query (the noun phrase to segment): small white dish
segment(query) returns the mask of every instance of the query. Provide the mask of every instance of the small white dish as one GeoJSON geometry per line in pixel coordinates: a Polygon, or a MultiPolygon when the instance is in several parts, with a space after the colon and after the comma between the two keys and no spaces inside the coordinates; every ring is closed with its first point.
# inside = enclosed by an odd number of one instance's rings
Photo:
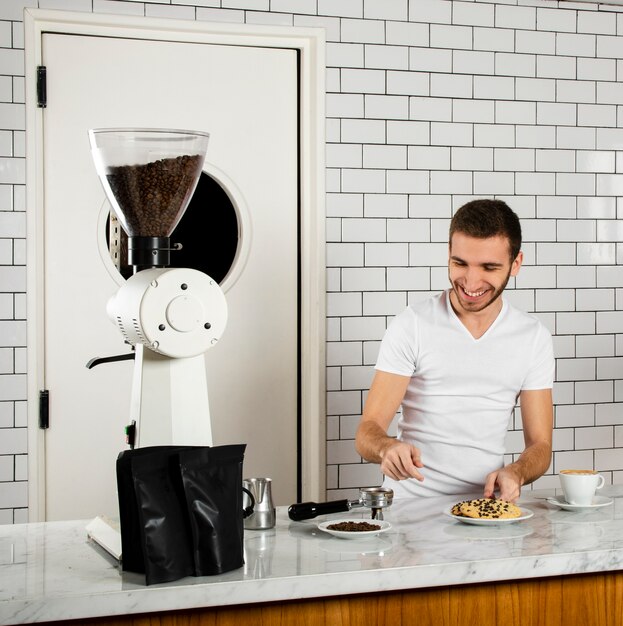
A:
{"type": "Polygon", "coordinates": [[[564,499],[564,496],[553,496],[546,499],[547,502],[562,509],[570,511],[586,511],[611,505],[613,503],[613,499],[605,496],[594,496],[592,504],[588,505],[579,505],[567,503],[564,499]]]}
{"type": "Polygon", "coordinates": [[[472,518],[460,516],[452,514],[451,509],[444,511],[446,515],[453,519],[467,524],[481,526],[497,526],[511,524],[531,518],[534,514],[531,510],[521,507],[521,516],[513,518],[495,518],[491,519],[479,518],[472,518]]]}
{"type": "Polygon", "coordinates": [[[322,531],[343,539],[362,539],[375,536],[381,533],[385,532],[391,528],[391,524],[387,521],[375,520],[351,519],[340,519],[336,520],[331,520],[319,523],[317,528],[322,531]],[[363,521],[380,526],[380,528],[376,530],[364,531],[347,531],[332,529],[328,526],[345,522],[353,522],[357,523],[363,521]]]}

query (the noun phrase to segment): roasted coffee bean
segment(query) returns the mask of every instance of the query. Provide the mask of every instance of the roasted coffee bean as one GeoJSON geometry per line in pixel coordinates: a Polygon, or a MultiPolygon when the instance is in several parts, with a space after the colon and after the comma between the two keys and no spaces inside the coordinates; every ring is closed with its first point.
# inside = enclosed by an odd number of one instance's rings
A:
{"type": "Polygon", "coordinates": [[[189,195],[200,172],[202,157],[198,155],[184,155],[179,157],[163,159],[145,164],[110,167],[107,180],[125,218],[129,236],[167,237],[170,233],[170,228],[177,220],[182,209],[186,204],[189,195]]]}

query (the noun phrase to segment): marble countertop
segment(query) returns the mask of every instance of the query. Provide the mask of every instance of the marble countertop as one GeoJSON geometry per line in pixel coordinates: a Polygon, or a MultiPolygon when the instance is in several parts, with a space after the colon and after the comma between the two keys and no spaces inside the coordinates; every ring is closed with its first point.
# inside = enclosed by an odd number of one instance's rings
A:
{"type": "Polygon", "coordinates": [[[346,540],[318,531],[317,523],[331,519],[353,519],[370,518],[365,508],[299,523],[288,520],[286,507],[278,507],[276,528],[266,531],[245,531],[245,567],[215,577],[187,578],[168,584],[145,586],[143,576],[120,571],[114,559],[87,538],[85,528],[89,520],[0,526],[0,624],[17,624],[261,602],[516,579],[618,570],[623,569],[623,486],[609,486],[599,493],[614,499],[611,505],[585,512],[563,511],[544,500],[554,491],[525,491],[518,504],[533,511],[533,517],[516,523],[490,527],[471,526],[450,518],[446,513],[458,497],[397,500],[385,512],[385,520],[392,524],[388,531],[376,537],[346,540]]]}

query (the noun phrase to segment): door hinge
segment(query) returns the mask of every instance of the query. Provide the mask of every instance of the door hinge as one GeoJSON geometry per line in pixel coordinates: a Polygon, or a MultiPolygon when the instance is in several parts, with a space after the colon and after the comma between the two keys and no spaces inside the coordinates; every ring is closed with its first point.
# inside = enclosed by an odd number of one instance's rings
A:
{"type": "Polygon", "coordinates": [[[37,92],[37,106],[40,108],[45,108],[47,105],[47,71],[46,66],[37,66],[36,80],[37,82],[36,86],[37,92]]]}
{"type": "Polygon", "coordinates": [[[45,389],[39,391],[39,429],[49,429],[49,390],[45,389]]]}

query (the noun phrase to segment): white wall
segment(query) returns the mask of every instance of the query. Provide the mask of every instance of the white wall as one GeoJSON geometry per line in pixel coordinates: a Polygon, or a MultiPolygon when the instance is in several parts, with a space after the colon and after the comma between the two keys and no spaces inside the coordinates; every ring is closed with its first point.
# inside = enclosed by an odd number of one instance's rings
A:
{"type": "MultiPolygon", "coordinates": [[[[23,6],[195,20],[325,27],[327,39],[328,434],[328,497],[353,496],[358,485],[379,484],[377,467],[361,463],[352,441],[382,334],[389,319],[409,303],[446,287],[446,232],[453,210],[472,197],[501,197],[523,218],[526,263],[507,295],[516,305],[539,316],[554,334],[557,359],[555,453],[550,473],[537,482],[537,488],[554,484],[553,473],[562,466],[594,466],[612,482],[623,482],[623,225],[619,218],[623,212],[623,86],[623,8],[612,5],[546,0],[191,0],[148,2],[125,0],[4,0],[0,5],[0,231],[0,524],[27,520],[25,243],[23,6]]],[[[519,414],[508,437],[509,456],[522,450],[519,414]]]]}

